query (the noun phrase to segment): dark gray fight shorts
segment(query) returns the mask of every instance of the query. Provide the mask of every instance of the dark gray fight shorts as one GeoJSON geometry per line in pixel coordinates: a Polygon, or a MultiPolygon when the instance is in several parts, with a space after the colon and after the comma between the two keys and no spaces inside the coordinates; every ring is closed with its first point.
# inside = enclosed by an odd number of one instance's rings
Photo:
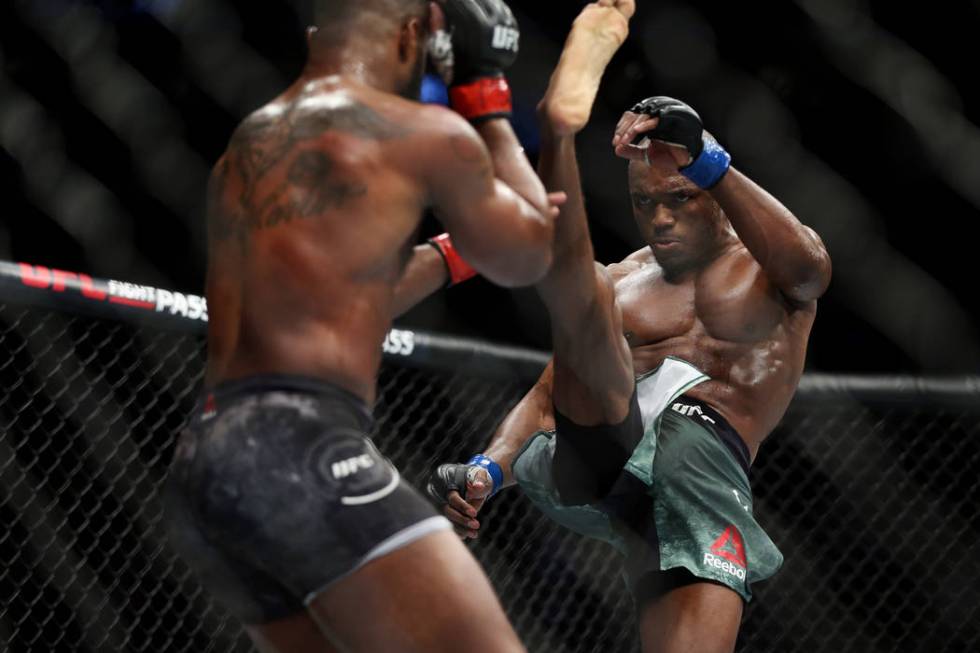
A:
{"type": "Polygon", "coordinates": [[[372,426],[371,413],[361,400],[342,389],[314,379],[286,376],[259,376],[218,386],[200,405],[180,438],[164,495],[172,542],[213,595],[246,624],[264,623],[300,612],[319,592],[367,563],[430,534],[451,527],[417,491],[401,479],[397,469],[381,455],[367,436],[372,426]]]}

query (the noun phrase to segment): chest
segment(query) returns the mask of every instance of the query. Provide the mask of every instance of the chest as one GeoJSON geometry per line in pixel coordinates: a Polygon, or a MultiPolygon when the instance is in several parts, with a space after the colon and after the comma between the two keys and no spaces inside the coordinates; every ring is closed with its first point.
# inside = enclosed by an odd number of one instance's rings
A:
{"type": "Polygon", "coordinates": [[[778,295],[764,276],[759,266],[750,260],[731,259],[716,262],[699,274],[680,282],[672,283],[666,280],[661,269],[655,265],[646,266],[619,280],[616,286],[617,298],[622,310],[624,331],[632,347],[654,344],[678,338],[705,339],[743,344],[755,343],[767,340],[783,320],[785,312],[778,295]]]}

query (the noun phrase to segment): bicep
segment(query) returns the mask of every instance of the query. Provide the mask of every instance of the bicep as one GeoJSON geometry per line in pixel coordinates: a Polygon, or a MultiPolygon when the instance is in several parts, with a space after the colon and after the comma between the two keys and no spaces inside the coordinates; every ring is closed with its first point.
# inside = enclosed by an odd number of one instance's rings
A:
{"type": "Polygon", "coordinates": [[[453,236],[458,247],[466,248],[464,241],[476,240],[477,225],[494,219],[506,192],[494,175],[493,164],[487,149],[477,134],[471,128],[447,136],[437,149],[438,159],[434,162],[431,186],[432,190],[432,202],[439,217],[453,236]]]}
{"type": "Polygon", "coordinates": [[[540,278],[549,262],[551,234],[549,223],[505,183],[495,178],[493,165],[488,151],[477,133],[467,124],[465,129],[448,135],[433,147],[430,178],[431,202],[437,216],[447,228],[460,255],[478,271],[491,281],[503,285],[526,285],[540,278]]]}

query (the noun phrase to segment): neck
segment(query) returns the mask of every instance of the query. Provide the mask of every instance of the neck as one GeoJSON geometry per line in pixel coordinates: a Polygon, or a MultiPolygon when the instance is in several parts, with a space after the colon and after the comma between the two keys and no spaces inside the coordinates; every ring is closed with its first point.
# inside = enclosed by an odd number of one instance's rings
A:
{"type": "Polygon", "coordinates": [[[320,34],[311,42],[310,55],[301,77],[304,81],[311,81],[330,76],[341,76],[382,91],[396,93],[397,87],[394,71],[397,62],[392,61],[391,48],[387,43],[369,42],[363,39],[336,41],[328,41],[326,35],[320,34]]]}
{"type": "Polygon", "coordinates": [[[740,242],[733,232],[724,232],[724,236],[710,248],[706,249],[702,255],[688,261],[680,262],[674,265],[658,262],[663,271],[664,279],[669,283],[676,284],[696,276],[703,270],[723,255],[740,244],[740,242]]]}
{"type": "Polygon", "coordinates": [[[671,284],[679,284],[695,276],[705,266],[699,263],[689,262],[674,264],[665,264],[659,261],[658,263],[663,271],[663,277],[665,281],[671,284]]]}

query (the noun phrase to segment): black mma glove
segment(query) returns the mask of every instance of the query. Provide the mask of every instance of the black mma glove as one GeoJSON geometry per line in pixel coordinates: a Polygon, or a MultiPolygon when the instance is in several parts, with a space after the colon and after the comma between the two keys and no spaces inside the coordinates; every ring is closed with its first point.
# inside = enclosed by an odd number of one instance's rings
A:
{"type": "Polygon", "coordinates": [[[707,190],[717,184],[729,169],[732,157],[709,135],[705,134],[700,116],[688,105],[676,99],[664,96],[653,96],[635,104],[631,112],[659,118],[657,127],[638,136],[636,140],[640,140],[645,137],[686,148],[691,155],[691,163],[681,168],[680,172],[700,187],[707,190]]]}
{"type": "Polygon", "coordinates": [[[502,488],[504,480],[503,473],[501,466],[485,455],[479,454],[474,456],[466,463],[440,464],[430,476],[426,489],[429,496],[439,505],[448,503],[448,494],[455,489],[463,499],[467,500],[467,482],[482,469],[486,472],[490,482],[489,491],[485,498],[491,497],[502,488]]]}
{"type": "Polygon", "coordinates": [[[454,84],[450,89],[451,106],[470,121],[480,121],[498,117],[509,117],[511,113],[511,93],[502,72],[516,60],[519,44],[519,28],[511,10],[503,0],[445,0],[443,7],[452,36],[454,68],[454,84]]]}
{"type": "Polygon", "coordinates": [[[460,463],[439,465],[431,474],[426,487],[426,491],[432,501],[438,505],[448,504],[448,497],[451,491],[456,491],[465,499],[466,492],[467,474],[469,465],[460,463]]]}

